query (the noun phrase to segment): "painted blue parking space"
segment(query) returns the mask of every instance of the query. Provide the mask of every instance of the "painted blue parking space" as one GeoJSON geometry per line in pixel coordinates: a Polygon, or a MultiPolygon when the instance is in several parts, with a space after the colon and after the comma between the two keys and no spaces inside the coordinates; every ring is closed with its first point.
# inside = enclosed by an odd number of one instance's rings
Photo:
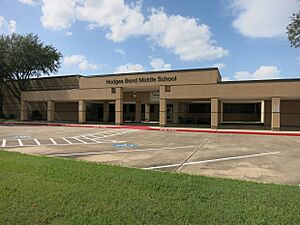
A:
{"type": "Polygon", "coordinates": [[[117,143],[112,145],[117,148],[134,148],[138,146],[136,144],[126,143],[117,143]]]}

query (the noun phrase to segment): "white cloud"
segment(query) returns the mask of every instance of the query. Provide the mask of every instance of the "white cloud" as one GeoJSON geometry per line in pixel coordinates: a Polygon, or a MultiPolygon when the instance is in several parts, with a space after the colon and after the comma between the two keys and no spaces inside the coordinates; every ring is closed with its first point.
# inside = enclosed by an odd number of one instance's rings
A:
{"type": "Polygon", "coordinates": [[[41,18],[42,23],[44,27],[50,29],[55,30],[59,30],[69,28],[72,24],[74,22],[76,13],[75,8],[76,4],[76,0],[43,0],[42,11],[43,15],[41,18]]]}
{"type": "Polygon", "coordinates": [[[17,0],[20,2],[24,4],[30,5],[34,5],[38,2],[35,0],[17,0]]]}
{"type": "Polygon", "coordinates": [[[175,15],[169,16],[162,10],[152,10],[152,14],[149,18],[149,20],[145,22],[144,27],[145,31],[144,32],[149,35],[151,39],[155,40],[160,46],[170,50],[175,54],[179,56],[181,60],[185,61],[200,60],[210,60],[223,57],[229,52],[221,47],[216,46],[216,43],[211,39],[212,35],[208,26],[204,24],[198,24],[196,20],[197,19],[185,17],[179,15],[175,15]]]}
{"type": "Polygon", "coordinates": [[[251,72],[245,71],[240,71],[236,72],[234,76],[236,78],[234,79],[241,80],[252,80],[253,78],[253,74],[249,73],[251,72]]]}
{"type": "Polygon", "coordinates": [[[13,33],[17,31],[16,30],[17,26],[16,21],[12,20],[10,20],[8,24],[8,31],[9,33],[13,33]]]}
{"type": "Polygon", "coordinates": [[[119,48],[114,49],[115,52],[119,54],[124,56],[125,54],[126,56],[126,53],[123,49],[119,48]]]}
{"type": "Polygon", "coordinates": [[[268,38],[285,35],[286,31],[286,27],[290,21],[290,16],[299,9],[300,3],[295,0],[230,0],[230,3],[233,10],[237,17],[233,22],[233,25],[242,35],[254,38],[268,38]]]}
{"type": "Polygon", "coordinates": [[[78,65],[78,68],[81,70],[94,70],[99,69],[100,65],[89,63],[86,57],[82,55],[73,55],[69,56],[66,56],[64,59],[64,65],[67,66],[78,65]]]}
{"type": "Polygon", "coordinates": [[[248,71],[239,71],[235,73],[234,77],[238,80],[251,80],[270,79],[277,79],[281,77],[280,75],[281,71],[275,66],[264,66],[264,65],[259,68],[253,73],[251,73],[248,71]]]}
{"type": "Polygon", "coordinates": [[[100,27],[108,30],[106,37],[115,42],[120,42],[134,36],[144,36],[149,38],[161,47],[169,50],[178,56],[182,61],[201,60],[210,60],[223,57],[229,52],[226,49],[219,47],[213,39],[210,29],[207,25],[198,23],[197,19],[178,15],[167,15],[163,9],[158,10],[152,9],[151,14],[147,20],[141,11],[142,1],[137,1],[136,4],[127,4],[122,0],[66,0],[62,1],[58,0],[43,0],[43,4],[42,8],[43,14],[42,18],[43,26],[49,29],[56,30],[60,30],[69,28],[75,20],[88,22],[88,29],[94,29],[100,27]]]}
{"type": "Polygon", "coordinates": [[[15,20],[11,20],[7,21],[3,16],[0,16],[0,33],[8,34],[15,33],[17,28],[17,25],[15,20]]]}
{"type": "Polygon", "coordinates": [[[87,30],[93,30],[97,28],[98,27],[100,27],[95,23],[91,23],[87,25],[87,30]]]}
{"type": "Polygon", "coordinates": [[[67,31],[63,34],[66,36],[72,36],[74,34],[70,31],[67,31]]]}
{"type": "Polygon", "coordinates": [[[222,81],[232,81],[232,79],[230,77],[226,76],[227,77],[222,77],[222,81]]]}
{"type": "Polygon", "coordinates": [[[170,70],[171,68],[171,64],[166,64],[164,60],[160,58],[154,58],[150,57],[151,61],[150,60],[150,64],[154,71],[155,70],[170,70]]]}
{"type": "Polygon", "coordinates": [[[140,72],[145,71],[145,69],[142,65],[138,64],[134,64],[128,63],[129,64],[122,65],[116,68],[115,73],[119,73],[134,72],[140,72]]]}
{"type": "Polygon", "coordinates": [[[226,66],[226,64],[222,63],[217,63],[212,66],[215,67],[216,67],[220,69],[224,69],[226,66]]]}

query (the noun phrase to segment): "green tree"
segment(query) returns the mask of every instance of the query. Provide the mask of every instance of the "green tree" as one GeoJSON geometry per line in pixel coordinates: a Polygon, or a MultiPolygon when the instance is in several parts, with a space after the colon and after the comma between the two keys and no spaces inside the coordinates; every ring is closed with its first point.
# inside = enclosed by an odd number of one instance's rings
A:
{"type": "Polygon", "coordinates": [[[291,23],[287,26],[287,30],[288,38],[292,47],[296,48],[300,47],[300,10],[298,13],[294,13],[292,17],[291,18],[291,23]]]}
{"type": "Polygon", "coordinates": [[[10,35],[0,35],[0,86],[1,90],[7,92],[7,91],[20,101],[22,91],[26,91],[29,79],[34,77],[38,77],[42,75],[50,75],[53,73],[57,72],[60,67],[60,59],[62,58],[62,54],[54,47],[50,45],[46,45],[39,39],[38,35],[32,34],[22,35],[14,33],[10,35]]]}

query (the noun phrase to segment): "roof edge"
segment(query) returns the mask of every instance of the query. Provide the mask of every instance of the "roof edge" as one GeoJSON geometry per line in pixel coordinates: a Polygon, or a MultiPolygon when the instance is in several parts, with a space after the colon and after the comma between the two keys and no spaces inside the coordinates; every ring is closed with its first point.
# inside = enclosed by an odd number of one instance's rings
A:
{"type": "Polygon", "coordinates": [[[45,76],[30,78],[30,80],[34,80],[47,79],[63,78],[74,77],[81,77],[83,76],[79,74],[76,74],[72,75],[53,75],[45,76]]]}
{"type": "Polygon", "coordinates": [[[131,72],[115,73],[99,74],[81,75],[83,74],[64,75],[53,75],[34,78],[31,78],[31,80],[40,79],[63,78],[70,77],[78,77],[89,78],[98,77],[117,76],[131,75],[146,74],[164,73],[181,72],[199,71],[212,70],[217,70],[219,75],[220,76],[221,76],[218,67],[207,67],[205,68],[199,68],[183,69],[165,70],[149,71],[131,72]]]}
{"type": "Polygon", "coordinates": [[[166,70],[148,71],[132,72],[114,73],[103,74],[87,75],[88,76],[81,75],[81,77],[88,78],[98,77],[115,76],[133,75],[143,74],[147,74],[164,73],[181,72],[201,71],[206,70],[217,70],[220,75],[220,73],[218,67],[209,67],[205,68],[200,68],[182,69],[166,70]]]}
{"type": "Polygon", "coordinates": [[[292,81],[290,82],[296,81],[300,81],[300,78],[285,78],[283,79],[280,78],[276,79],[270,79],[254,80],[246,80],[230,81],[222,81],[218,83],[223,84],[228,84],[245,83],[258,83],[275,82],[287,82],[292,81]]]}

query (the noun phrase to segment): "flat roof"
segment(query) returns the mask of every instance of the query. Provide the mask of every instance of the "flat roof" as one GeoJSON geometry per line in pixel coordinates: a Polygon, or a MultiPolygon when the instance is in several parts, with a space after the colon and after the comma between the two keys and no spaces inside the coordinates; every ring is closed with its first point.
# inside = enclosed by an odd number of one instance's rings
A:
{"type": "MultiPolygon", "coordinates": [[[[183,69],[167,70],[151,71],[131,72],[116,73],[102,74],[98,74],[84,75],[80,74],[66,75],[61,75],[45,76],[36,78],[32,78],[31,80],[42,79],[52,79],[58,78],[79,77],[89,78],[100,77],[116,76],[133,75],[137,75],[142,74],[140,75],[147,74],[163,73],[182,72],[199,71],[212,70],[217,70],[219,75],[221,76],[218,67],[207,67],[205,68],[199,68],[183,69]]],[[[227,81],[220,81],[218,82],[222,84],[243,83],[254,83],[275,82],[287,82],[300,81],[300,78],[286,78],[282,79],[278,78],[280,79],[272,79],[252,80],[247,80],[227,81]]]]}
{"type": "Polygon", "coordinates": [[[245,80],[229,81],[222,81],[219,83],[226,84],[230,84],[235,83],[233,84],[240,83],[259,83],[276,82],[287,82],[300,81],[300,78],[285,78],[283,79],[279,78],[277,79],[270,79],[254,80],[245,80]]]}
{"type": "Polygon", "coordinates": [[[32,80],[37,79],[42,79],[57,78],[76,77],[80,77],[89,78],[98,77],[117,76],[132,75],[147,74],[162,73],[181,72],[199,71],[208,70],[217,70],[220,76],[220,74],[219,69],[216,67],[210,67],[206,68],[200,68],[182,69],[168,70],[150,71],[132,72],[113,73],[103,74],[98,74],[84,75],[80,74],[68,75],[57,75],[45,76],[36,78],[32,78],[32,80]]]}
{"type": "Polygon", "coordinates": [[[209,67],[207,68],[198,68],[184,69],[166,70],[147,71],[135,72],[128,72],[118,73],[114,73],[99,75],[95,75],[81,76],[84,77],[88,78],[97,77],[116,76],[132,75],[147,74],[164,73],[181,72],[201,71],[206,70],[217,70],[220,76],[220,74],[219,69],[216,67],[209,67]]]}
{"type": "Polygon", "coordinates": [[[82,75],[78,74],[74,74],[72,75],[51,75],[38,77],[32,78],[30,78],[30,80],[34,80],[47,79],[63,78],[76,77],[83,77],[82,75]]]}

